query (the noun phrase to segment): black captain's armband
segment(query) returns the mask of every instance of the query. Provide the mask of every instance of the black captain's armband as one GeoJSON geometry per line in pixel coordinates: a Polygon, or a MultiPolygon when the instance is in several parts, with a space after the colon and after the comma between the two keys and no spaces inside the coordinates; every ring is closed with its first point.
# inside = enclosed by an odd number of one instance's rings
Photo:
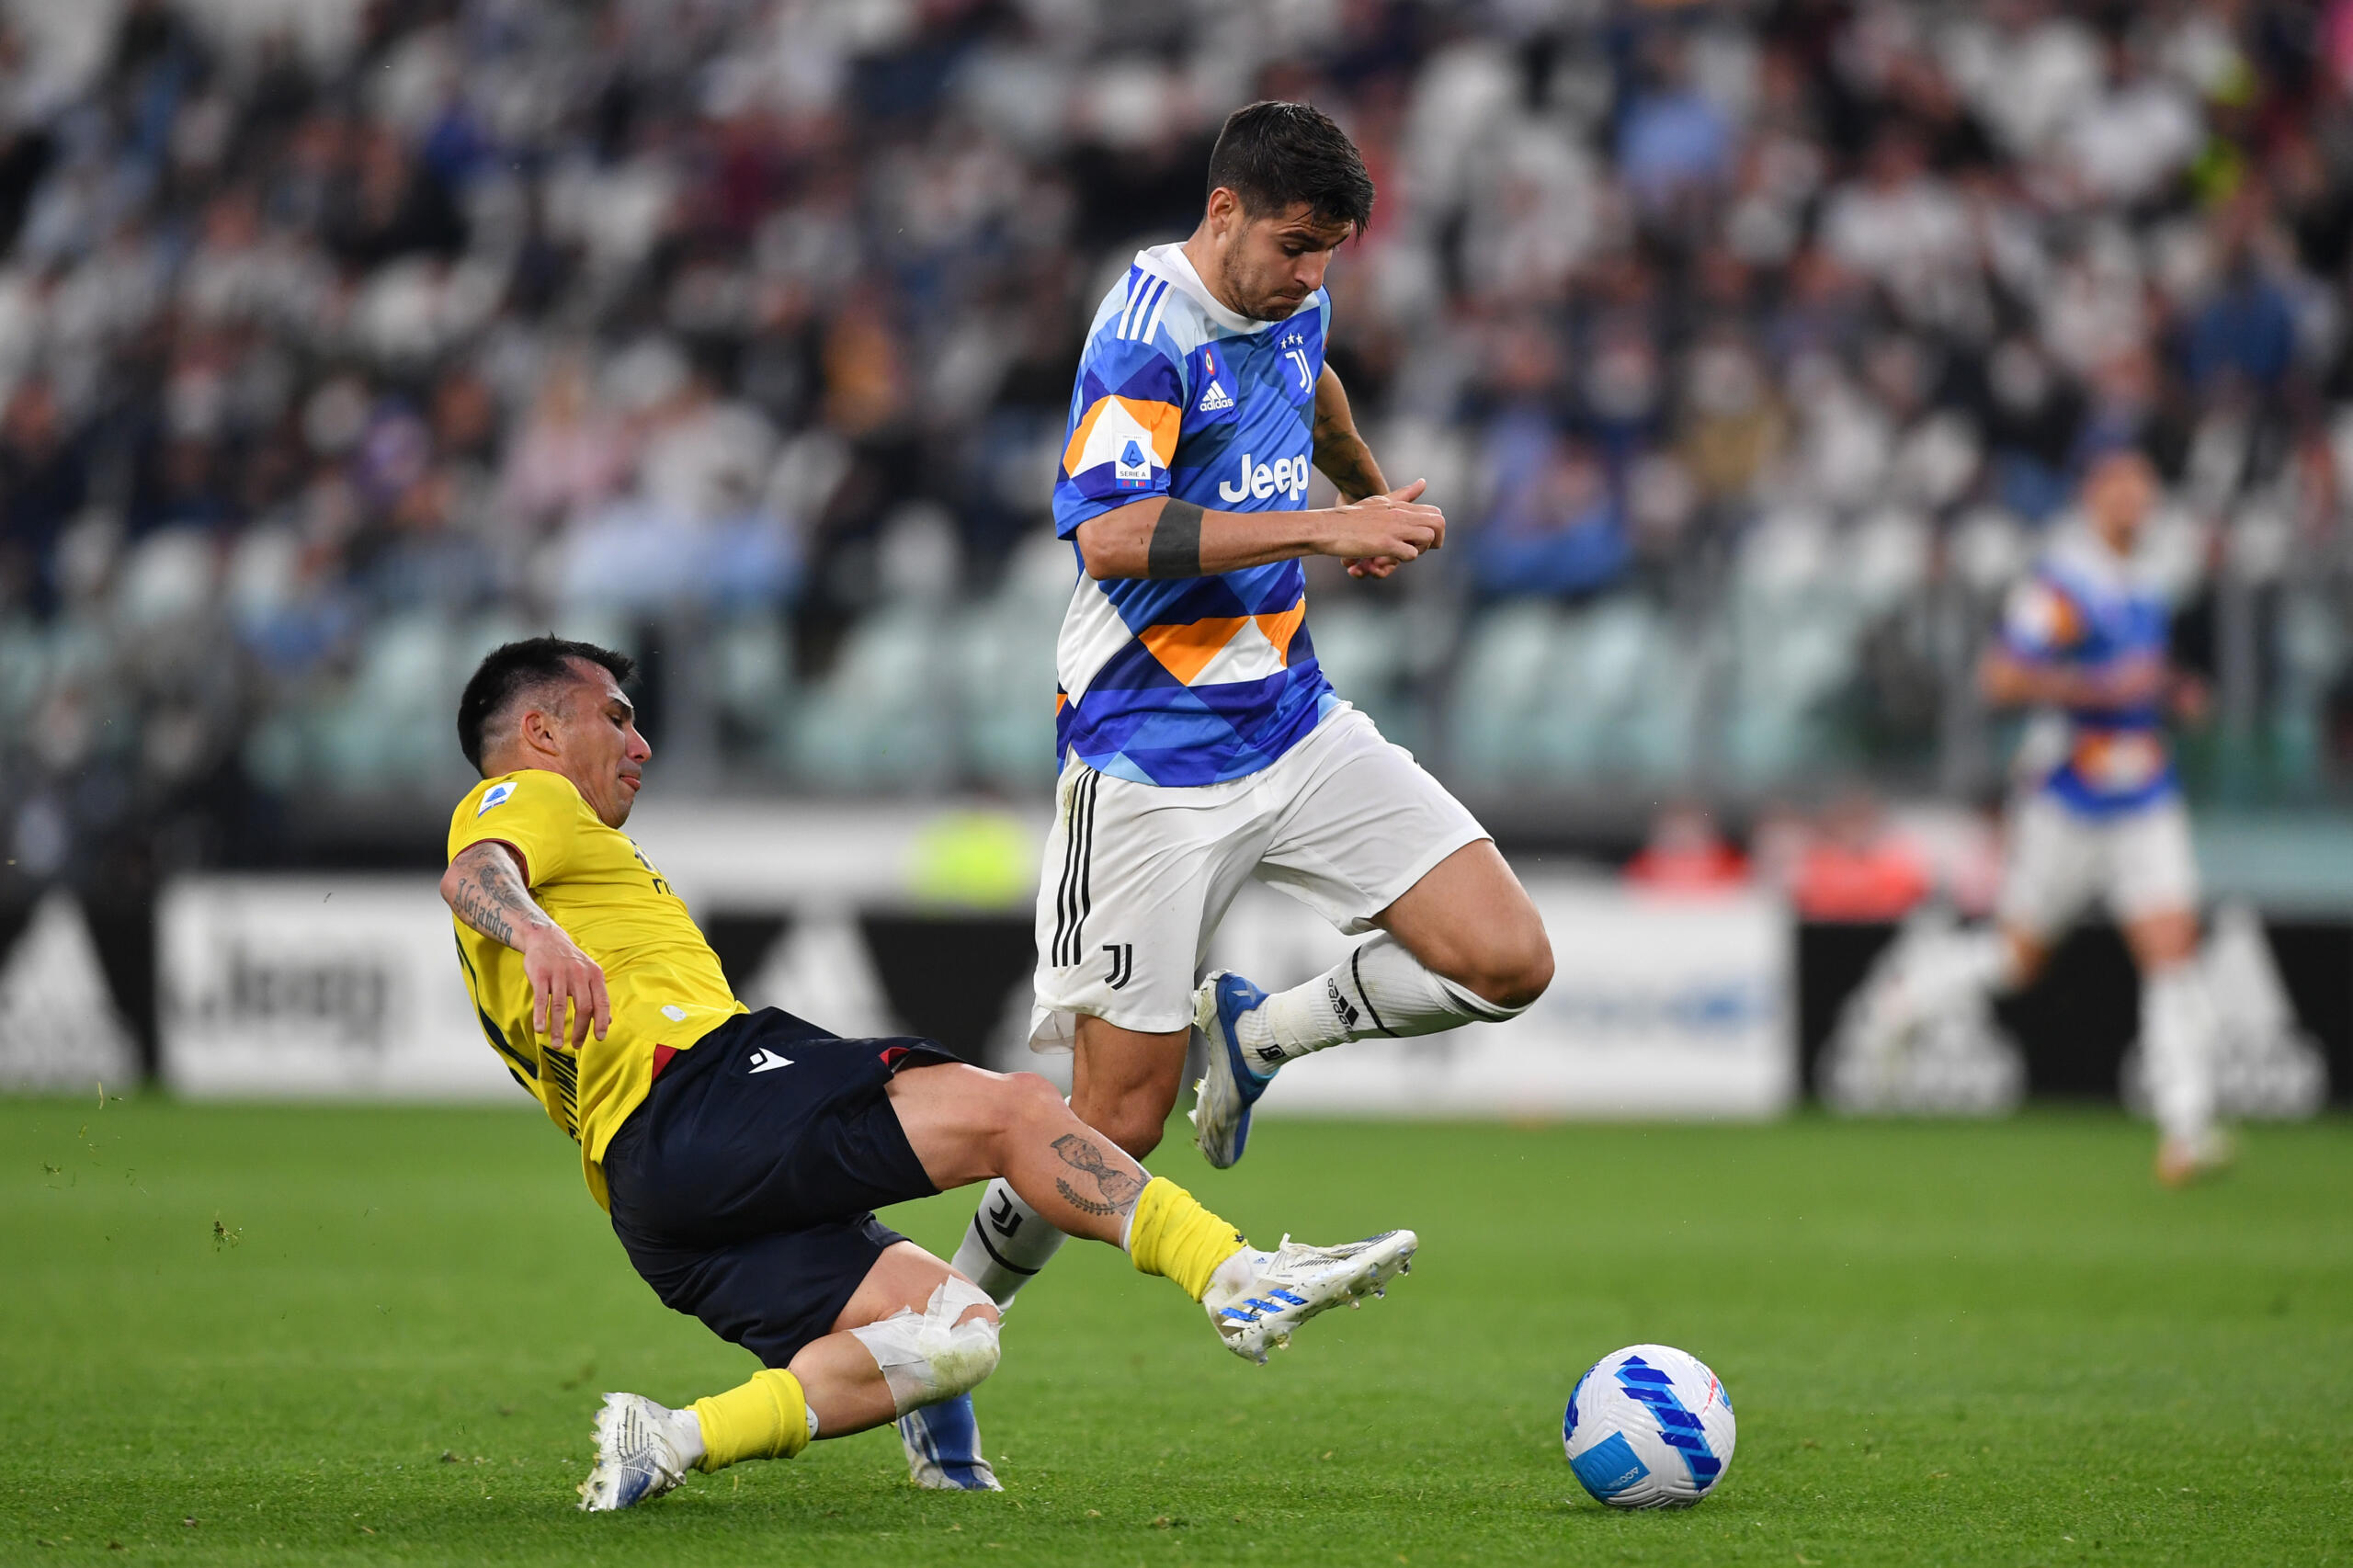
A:
{"type": "Polygon", "coordinates": [[[1166,501],[1157,517],[1148,547],[1146,578],[1158,580],[1201,576],[1201,532],[1203,510],[1199,505],[1172,498],[1166,501]]]}

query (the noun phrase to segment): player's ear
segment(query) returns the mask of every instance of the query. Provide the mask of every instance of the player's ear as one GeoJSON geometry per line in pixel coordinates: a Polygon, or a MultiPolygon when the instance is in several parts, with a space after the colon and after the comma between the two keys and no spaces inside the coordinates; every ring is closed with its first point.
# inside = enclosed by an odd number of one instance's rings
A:
{"type": "Polygon", "coordinates": [[[1208,199],[1206,212],[1213,234],[1220,238],[1227,237],[1241,222],[1244,215],[1242,204],[1236,193],[1228,187],[1221,186],[1211,190],[1208,199]]]}
{"type": "Polygon", "coordinates": [[[517,720],[517,733],[526,751],[551,755],[560,749],[555,731],[556,717],[548,705],[534,702],[525,706],[517,720]]]}

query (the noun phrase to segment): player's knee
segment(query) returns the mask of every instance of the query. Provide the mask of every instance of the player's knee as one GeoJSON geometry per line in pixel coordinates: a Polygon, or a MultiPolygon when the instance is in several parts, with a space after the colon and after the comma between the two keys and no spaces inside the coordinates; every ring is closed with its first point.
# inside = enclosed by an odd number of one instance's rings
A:
{"type": "Polygon", "coordinates": [[[1548,936],[1538,920],[1522,937],[1514,956],[1516,960],[1507,982],[1507,994],[1495,999],[1506,1006],[1523,1008],[1532,1004],[1546,992],[1555,973],[1554,958],[1548,936]]]}
{"type": "Polygon", "coordinates": [[[1006,1074],[1005,1080],[1009,1101],[1017,1113],[1029,1116],[1060,1114],[1067,1108],[1061,1093],[1049,1079],[1039,1074],[1023,1072],[1006,1074]]]}
{"type": "Polygon", "coordinates": [[[1141,1160],[1159,1145],[1183,1074],[1177,1073],[1163,1080],[1157,1076],[1120,1084],[1095,1080],[1082,1085],[1070,1103],[1069,1110],[1089,1128],[1104,1135],[1132,1157],[1141,1160]]]}
{"type": "Polygon", "coordinates": [[[849,1331],[871,1354],[890,1390],[896,1415],[965,1394],[994,1372],[1001,1357],[998,1311],[986,1295],[962,1278],[952,1276],[935,1290],[921,1315],[904,1308],[878,1321],[849,1331]]]}
{"type": "Polygon", "coordinates": [[[1098,1119],[1090,1119],[1088,1124],[1108,1138],[1131,1157],[1141,1160],[1155,1149],[1161,1141],[1171,1105],[1154,1093],[1141,1092],[1126,1096],[1098,1119]]]}
{"type": "Polygon", "coordinates": [[[1059,1091],[1043,1076],[1027,1072],[1005,1075],[1000,1084],[1000,1120],[1006,1132],[1025,1140],[1035,1137],[1043,1124],[1063,1121],[1070,1113],[1059,1091]]]}
{"type": "Polygon", "coordinates": [[[1467,966],[1468,974],[1449,977],[1494,1005],[1518,1012],[1540,998],[1554,977],[1554,960],[1547,934],[1531,910],[1528,920],[1514,922],[1478,947],[1467,966]]]}
{"type": "Polygon", "coordinates": [[[2198,949],[2198,928],[2195,915],[2187,912],[2166,912],[2156,915],[2143,917],[2131,923],[2127,933],[2138,964],[2152,975],[2191,961],[2198,949]]]}
{"type": "Polygon", "coordinates": [[[985,1123],[993,1147],[992,1173],[1002,1176],[1011,1166],[1018,1150],[1035,1145],[1042,1138],[1051,1137],[1053,1124],[1068,1119],[1069,1110],[1051,1084],[1039,1074],[1023,1073],[988,1075],[986,1096],[971,1107],[972,1114],[985,1123]]]}

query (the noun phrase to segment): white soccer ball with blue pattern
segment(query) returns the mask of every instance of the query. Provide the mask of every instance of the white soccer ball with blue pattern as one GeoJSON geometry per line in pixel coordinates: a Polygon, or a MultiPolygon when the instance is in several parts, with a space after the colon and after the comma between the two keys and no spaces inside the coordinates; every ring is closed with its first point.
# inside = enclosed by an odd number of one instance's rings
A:
{"type": "Polygon", "coordinates": [[[1720,1483],[1733,1453],[1736,1428],[1732,1404],[1720,1381],[1707,1366],[1684,1351],[1663,1346],[1637,1345],[1605,1357],[1584,1374],[1569,1398],[1562,1432],[1569,1464],[1586,1491],[1602,1503],[1620,1508],[1685,1507],[1699,1502],[1720,1483]]]}

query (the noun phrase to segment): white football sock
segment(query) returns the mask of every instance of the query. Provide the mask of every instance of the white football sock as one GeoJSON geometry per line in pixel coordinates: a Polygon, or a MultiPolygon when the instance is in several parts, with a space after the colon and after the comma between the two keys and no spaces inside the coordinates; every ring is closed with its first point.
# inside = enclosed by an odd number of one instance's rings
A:
{"type": "Polygon", "coordinates": [[[2211,1136],[2215,1114],[2215,1058],[2220,1023],[2202,971],[2194,961],[2183,961],[2145,977],[2142,994],[2143,1056],[2153,1111],[2163,1136],[2200,1146],[2211,1136]]]}
{"type": "Polygon", "coordinates": [[[1976,997],[1999,998],[2016,989],[2019,979],[2016,950],[2005,934],[1996,928],[1916,931],[1897,939],[1913,946],[1890,950],[1900,965],[1878,988],[1873,999],[1878,1027],[1899,1035],[1970,1005],[1976,997]]]}
{"type": "Polygon", "coordinates": [[[1064,1241],[1067,1235],[1042,1219],[1001,1178],[992,1179],[952,1260],[952,1266],[987,1293],[1000,1308],[1009,1304],[1022,1285],[1042,1269],[1064,1241]]]}
{"type": "Polygon", "coordinates": [[[672,1444],[686,1468],[694,1468],[706,1453],[707,1447],[699,1417],[691,1407],[671,1411],[667,1422],[672,1444]]]}
{"type": "Polygon", "coordinates": [[[1501,1022],[1526,1010],[1495,1004],[1427,969],[1392,936],[1381,932],[1324,974],[1277,994],[1236,1021],[1240,1042],[1256,1065],[1269,1074],[1283,1062],[1336,1045],[1370,1037],[1409,1038],[1447,1030],[1475,1021],[1501,1022]]]}
{"type": "Polygon", "coordinates": [[[1922,965],[1921,1001],[1927,1013],[1940,1012],[1961,1004],[1972,992],[1992,998],[2004,995],[2016,988],[2018,976],[2015,949],[2006,935],[1997,928],[1958,932],[1922,965]]]}

